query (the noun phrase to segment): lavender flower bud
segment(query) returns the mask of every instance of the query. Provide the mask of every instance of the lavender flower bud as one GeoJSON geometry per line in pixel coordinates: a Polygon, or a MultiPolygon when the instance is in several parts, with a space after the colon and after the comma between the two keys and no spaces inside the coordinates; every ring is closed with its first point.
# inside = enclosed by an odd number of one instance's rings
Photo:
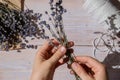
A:
{"type": "Polygon", "coordinates": [[[46,24],[46,26],[50,31],[50,25],[48,24],[46,24]]]}

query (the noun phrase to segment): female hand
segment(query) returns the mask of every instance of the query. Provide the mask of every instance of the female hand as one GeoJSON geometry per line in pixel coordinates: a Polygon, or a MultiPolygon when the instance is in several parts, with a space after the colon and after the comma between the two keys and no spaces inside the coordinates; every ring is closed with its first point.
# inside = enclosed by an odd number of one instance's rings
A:
{"type": "Polygon", "coordinates": [[[72,65],[72,68],[77,75],[83,80],[107,80],[107,77],[105,68],[103,64],[91,57],[79,56],[77,58],[76,56],[76,61],[78,62],[74,62],[72,65]]]}
{"type": "MultiPolygon", "coordinates": [[[[62,46],[55,40],[51,40],[52,42],[52,45],[51,43],[51,42],[47,41],[40,49],[36,55],[34,64],[31,77],[31,80],[53,80],[53,76],[56,68],[61,65],[65,63],[67,60],[67,58],[63,59],[62,57],[64,56],[66,52],[66,48],[62,46]],[[58,48],[54,47],[55,46],[58,46],[56,47],[58,48]],[[53,43],[54,45],[53,47],[53,43]]],[[[74,45],[73,42],[69,42],[69,46],[72,47],[74,45]]]]}

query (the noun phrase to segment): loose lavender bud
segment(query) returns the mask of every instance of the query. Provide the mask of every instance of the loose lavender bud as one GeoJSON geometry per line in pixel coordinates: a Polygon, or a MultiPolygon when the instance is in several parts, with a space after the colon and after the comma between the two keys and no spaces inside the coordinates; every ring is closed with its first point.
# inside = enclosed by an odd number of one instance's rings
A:
{"type": "Polygon", "coordinates": [[[57,12],[52,12],[51,16],[53,16],[54,17],[56,13],[57,12]]]}
{"type": "Polygon", "coordinates": [[[22,49],[25,49],[26,45],[26,43],[21,43],[20,46],[22,49]]]}
{"type": "Polygon", "coordinates": [[[44,25],[42,24],[46,25],[46,21],[42,21],[38,24],[40,25],[44,25]]]}
{"type": "Polygon", "coordinates": [[[47,10],[46,12],[45,10],[45,14],[48,14],[47,10]]]}
{"type": "Polygon", "coordinates": [[[46,26],[50,31],[50,25],[48,24],[46,24],[46,26]]]}

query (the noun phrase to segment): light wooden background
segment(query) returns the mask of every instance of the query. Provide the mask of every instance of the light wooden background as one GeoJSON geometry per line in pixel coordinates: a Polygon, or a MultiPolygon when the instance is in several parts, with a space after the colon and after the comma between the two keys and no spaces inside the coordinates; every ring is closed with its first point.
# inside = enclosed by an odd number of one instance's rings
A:
{"type": "MultiPolygon", "coordinates": [[[[65,30],[69,40],[75,42],[74,51],[76,55],[78,55],[93,56],[94,58],[93,51],[93,43],[92,43],[95,38],[99,36],[94,34],[95,31],[104,31],[104,25],[100,24],[89,14],[87,12],[82,6],[84,2],[85,1],[79,0],[64,0],[64,7],[69,11],[65,14],[64,15],[64,20],[65,30]]],[[[0,51],[0,80],[29,80],[29,79],[31,72],[32,65],[34,57],[37,51],[38,50],[28,49],[25,50],[22,50],[21,54],[15,51],[3,52],[5,51],[0,51]]],[[[48,0],[26,0],[25,6],[26,4],[29,8],[34,9],[35,12],[44,12],[45,10],[49,10],[48,0]]],[[[62,65],[64,66],[59,67],[55,73],[54,80],[75,80],[74,77],[75,76],[70,75],[69,71],[66,67],[66,65],[62,65]]],[[[102,53],[98,52],[97,55],[97,59],[101,61],[105,58],[106,54],[107,53],[102,53]]],[[[43,45],[41,44],[45,41],[41,40],[34,40],[36,41],[31,41],[31,45],[33,43],[39,45],[43,45]]]]}

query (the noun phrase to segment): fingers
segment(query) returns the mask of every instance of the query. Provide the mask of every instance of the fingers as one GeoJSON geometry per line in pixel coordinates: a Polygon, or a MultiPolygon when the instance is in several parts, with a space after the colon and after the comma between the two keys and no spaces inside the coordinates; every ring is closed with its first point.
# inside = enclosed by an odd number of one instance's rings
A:
{"type": "Polygon", "coordinates": [[[70,47],[74,46],[74,42],[70,41],[69,43],[68,41],[68,46],[70,49],[70,47]]]}
{"type": "MultiPolygon", "coordinates": [[[[56,63],[56,67],[60,67],[59,66],[64,64],[68,62],[69,60],[70,59],[66,56],[65,56],[60,59],[59,60],[57,64],[56,63]]],[[[73,49],[71,48],[69,49],[67,49],[66,53],[69,52],[69,54],[73,53],[73,49]]]]}
{"type": "Polygon", "coordinates": [[[82,80],[92,80],[90,78],[82,66],[75,62],[71,65],[71,66],[74,72],[71,72],[74,73],[75,72],[82,80]]]}
{"type": "Polygon", "coordinates": [[[68,62],[69,59],[67,57],[65,58],[61,58],[59,61],[55,66],[56,68],[60,66],[61,65],[66,64],[64,63],[68,62]]]}
{"type": "Polygon", "coordinates": [[[96,80],[100,80],[101,76],[102,77],[106,80],[106,74],[105,67],[102,65],[104,64],[102,64],[98,61],[91,57],[83,56],[78,56],[80,57],[76,57],[76,62],[72,64],[72,68],[76,73],[77,74],[84,80],[90,80],[90,78],[95,78],[96,80]]]}
{"type": "Polygon", "coordinates": [[[52,39],[50,40],[45,42],[41,48],[40,51],[44,53],[44,51],[50,51],[54,46],[58,46],[59,44],[59,42],[54,39],[52,39]]]}
{"type": "MultiPolygon", "coordinates": [[[[66,56],[65,56],[61,58],[56,65],[56,68],[59,67],[59,66],[64,64],[68,62],[69,60],[70,59],[66,56]]],[[[71,53],[69,54],[73,53],[73,49],[69,48],[71,49],[67,49],[67,52],[71,53]]]]}
{"type": "MultiPolygon", "coordinates": [[[[60,44],[57,40],[53,39],[49,41],[46,41],[38,52],[36,56],[36,60],[38,60],[38,62],[39,62],[50,59],[52,63],[57,62],[59,62],[59,59],[65,55],[66,51],[65,47],[60,46],[60,44]]],[[[72,41],[70,42],[68,42],[69,47],[72,47],[74,44],[72,41]]]]}
{"type": "Polygon", "coordinates": [[[62,46],[56,51],[57,52],[53,54],[53,56],[47,61],[50,61],[51,64],[55,64],[64,56],[66,52],[66,48],[62,46]]]}
{"type": "MultiPolygon", "coordinates": [[[[74,42],[70,41],[69,43],[68,41],[68,46],[69,48],[73,46],[74,46],[74,42]]],[[[55,48],[52,49],[52,53],[54,53],[57,49],[58,48],[60,47],[57,45],[53,47],[55,48]]]]}
{"type": "Polygon", "coordinates": [[[103,65],[104,64],[102,64],[98,61],[95,59],[91,57],[83,56],[78,56],[80,57],[76,57],[76,60],[81,64],[85,64],[85,65],[93,70],[94,73],[95,71],[95,73],[103,69],[104,68],[103,65]]]}
{"type": "Polygon", "coordinates": [[[43,57],[44,59],[44,57],[49,55],[49,52],[55,47],[53,46],[58,46],[59,44],[59,42],[54,39],[52,39],[50,40],[45,42],[41,48],[39,50],[37,54],[38,57],[43,57]]]}
{"type": "Polygon", "coordinates": [[[45,42],[41,48],[39,50],[36,55],[35,61],[38,62],[36,61],[40,62],[49,58],[51,55],[49,52],[51,51],[51,48],[52,50],[54,46],[52,45],[57,45],[55,46],[59,45],[59,41],[58,43],[55,39],[51,39],[51,40],[45,42]]]}

